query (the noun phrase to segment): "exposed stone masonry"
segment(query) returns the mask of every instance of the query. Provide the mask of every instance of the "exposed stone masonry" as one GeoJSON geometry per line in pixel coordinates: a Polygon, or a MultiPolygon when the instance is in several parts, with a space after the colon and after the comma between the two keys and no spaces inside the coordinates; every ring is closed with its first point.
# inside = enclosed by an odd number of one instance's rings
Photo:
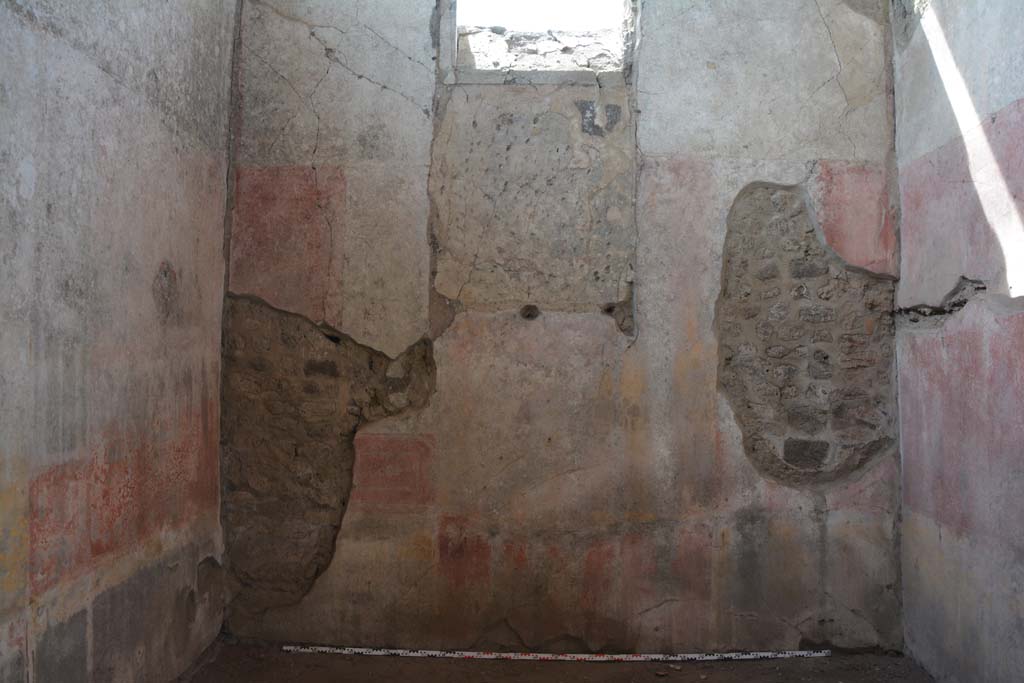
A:
{"type": "Polygon", "coordinates": [[[329,565],[351,488],[354,454],[353,437],[361,424],[424,405],[433,390],[435,370],[431,343],[423,339],[394,360],[330,329],[321,328],[301,316],[276,310],[256,298],[227,296],[225,309],[222,444],[222,506],[228,564],[235,594],[229,612],[229,622],[253,618],[266,608],[294,603],[307,593],[317,576],[329,565]]]}
{"type": "Polygon", "coordinates": [[[730,211],[723,263],[723,285],[716,313],[720,352],[719,384],[731,403],[743,432],[745,451],[762,474],[792,485],[818,484],[840,478],[895,447],[895,400],[893,388],[893,282],[851,268],[822,244],[799,188],[754,184],[741,191],[730,211]]]}

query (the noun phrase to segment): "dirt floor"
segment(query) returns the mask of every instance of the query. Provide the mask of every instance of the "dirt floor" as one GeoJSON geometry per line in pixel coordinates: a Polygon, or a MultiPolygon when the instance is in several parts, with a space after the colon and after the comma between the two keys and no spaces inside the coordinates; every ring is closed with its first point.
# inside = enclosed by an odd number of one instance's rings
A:
{"type": "Polygon", "coordinates": [[[662,663],[610,664],[583,663],[439,660],[284,653],[276,647],[233,645],[218,642],[208,651],[197,670],[180,679],[180,683],[327,683],[371,681],[375,683],[445,683],[562,682],[617,683],[669,681],[680,683],[788,683],[803,682],[848,683],[880,683],[884,682],[931,683],[932,679],[908,658],[872,655],[837,655],[827,658],[760,661],[668,664],[662,663]]]}

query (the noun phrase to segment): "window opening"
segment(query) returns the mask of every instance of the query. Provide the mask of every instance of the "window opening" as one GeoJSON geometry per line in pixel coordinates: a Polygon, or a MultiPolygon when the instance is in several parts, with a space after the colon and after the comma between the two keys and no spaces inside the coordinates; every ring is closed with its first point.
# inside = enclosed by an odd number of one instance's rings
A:
{"type": "Polygon", "coordinates": [[[622,70],[628,0],[457,0],[458,46],[458,66],[462,69],[473,69],[487,71],[587,71],[604,72],[622,70]]]}

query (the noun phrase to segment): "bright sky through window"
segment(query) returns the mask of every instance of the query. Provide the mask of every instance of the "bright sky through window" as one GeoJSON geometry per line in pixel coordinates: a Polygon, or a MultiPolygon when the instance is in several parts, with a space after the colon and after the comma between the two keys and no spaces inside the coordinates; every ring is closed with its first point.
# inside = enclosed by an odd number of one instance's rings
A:
{"type": "Polygon", "coordinates": [[[621,28],[624,16],[625,0],[457,0],[457,22],[459,26],[475,26],[484,27],[499,26],[516,31],[541,32],[552,30],[559,31],[590,32],[621,28]]]}

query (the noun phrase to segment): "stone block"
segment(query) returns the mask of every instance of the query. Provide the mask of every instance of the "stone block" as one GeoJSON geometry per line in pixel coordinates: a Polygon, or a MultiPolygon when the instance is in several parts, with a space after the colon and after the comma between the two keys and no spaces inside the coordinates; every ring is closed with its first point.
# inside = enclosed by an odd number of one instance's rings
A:
{"type": "Polygon", "coordinates": [[[787,463],[800,470],[819,471],[827,464],[830,448],[829,442],[823,441],[815,441],[789,438],[785,442],[783,452],[783,458],[787,463]]]}
{"type": "Polygon", "coordinates": [[[799,315],[800,319],[805,322],[818,324],[819,323],[827,323],[835,321],[836,315],[835,309],[829,306],[814,305],[800,308],[799,315]]]}
{"type": "Polygon", "coordinates": [[[791,277],[801,279],[808,279],[817,278],[828,274],[829,270],[828,261],[821,259],[797,259],[790,262],[789,269],[791,277]]]}
{"type": "Polygon", "coordinates": [[[816,406],[803,404],[804,405],[797,404],[789,407],[787,411],[787,421],[790,426],[805,434],[812,435],[816,434],[823,430],[827,424],[827,411],[816,406]]]}
{"type": "Polygon", "coordinates": [[[624,299],[635,263],[635,218],[632,209],[636,178],[634,128],[624,88],[600,89],[600,97],[607,102],[599,111],[612,113],[611,119],[603,116],[600,130],[592,119],[598,88],[581,86],[466,86],[454,90],[440,125],[434,152],[431,194],[440,212],[433,232],[437,243],[436,291],[476,310],[493,310],[533,304],[544,310],[591,311],[624,299]]]}

